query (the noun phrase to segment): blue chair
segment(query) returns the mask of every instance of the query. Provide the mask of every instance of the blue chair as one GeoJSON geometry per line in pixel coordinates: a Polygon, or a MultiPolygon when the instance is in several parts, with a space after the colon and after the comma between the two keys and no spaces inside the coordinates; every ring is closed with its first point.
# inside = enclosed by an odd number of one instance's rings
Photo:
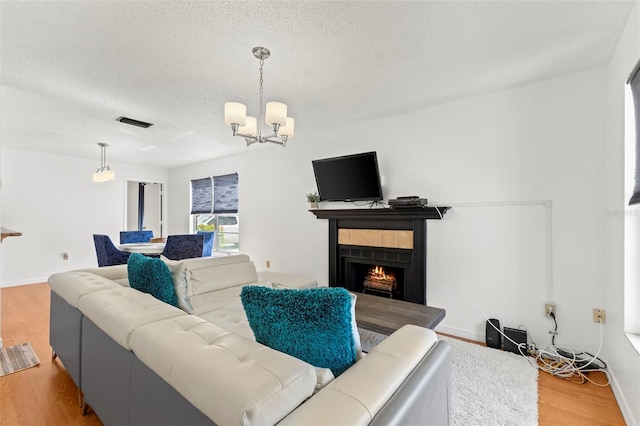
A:
{"type": "Polygon", "coordinates": [[[120,244],[133,243],[150,242],[150,239],[153,238],[153,231],[149,230],[142,231],[120,231],[120,244]]]}
{"type": "Polygon", "coordinates": [[[204,235],[200,234],[184,234],[182,235],[168,235],[166,243],[162,255],[172,260],[180,260],[190,258],[203,257],[204,235]]]}
{"type": "Polygon", "coordinates": [[[130,253],[119,250],[113,243],[109,236],[105,235],[95,234],[93,236],[97,257],[99,267],[111,266],[114,265],[127,264],[130,253]]]}
{"type": "Polygon", "coordinates": [[[212,255],[215,232],[213,231],[203,231],[199,230],[196,234],[199,234],[204,235],[203,247],[203,251],[202,256],[204,257],[208,257],[212,255]]]}

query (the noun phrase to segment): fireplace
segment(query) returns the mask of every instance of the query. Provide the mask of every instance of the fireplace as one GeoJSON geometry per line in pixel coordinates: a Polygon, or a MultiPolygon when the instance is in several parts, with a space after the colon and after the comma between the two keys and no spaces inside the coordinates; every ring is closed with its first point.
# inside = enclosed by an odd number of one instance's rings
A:
{"type": "Polygon", "coordinates": [[[310,210],[319,219],[329,219],[329,285],[344,287],[356,293],[365,292],[379,296],[407,301],[426,305],[426,219],[439,219],[450,207],[439,207],[440,213],[434,208],[408,209],[360,209],[338,210],[310,210]],[[392,275],[395,283],[387,277],[377,281],[367,279],[374,267],[384,268],[387,276],[392,275]]]}

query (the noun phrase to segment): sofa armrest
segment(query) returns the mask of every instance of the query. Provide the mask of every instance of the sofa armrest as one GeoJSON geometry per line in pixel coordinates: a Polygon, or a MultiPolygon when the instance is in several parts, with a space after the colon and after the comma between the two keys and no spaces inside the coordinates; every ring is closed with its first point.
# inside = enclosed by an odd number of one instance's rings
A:
{"type": "Polygon", "coordinates": [[[298,275],[281,273],[269,271],[258,272],[258,280],[270,284],[274,289],[283,288],[299,289],[308,288],[313,288],[318,287],[317,280],[307,277],[298,275]]]}
{"type": "MultiPolygon", "coordinates": [[[[447,342],[438,342],[437,337],[432,330],[410,325],[406,325],[388,337],[366,356],[338,377],[286,417],[279,425],[319,424],[344,425],[367,425],[375,421],[378,414],[387,419],[414,420],[418,418],[432,424],[439,422],[448,423],[448,408],[449,352],[447,342]],[[425,404],[422,398],[410,397],[411,392],[421,396],[426,388],[431,394],[439,396],[435,405],[425,404]],[[416,382],[416,377],[423,378],[416,382]]],[[[403,424],[403,422],[393,422],[389,424],[403,424]]]]}
{"type": "Polygon", "coordinates": [[[114,281],[119,280],[126,279],[128,276],[127,264],[122,265],[117,265],[105,267],[91,268],[86,268],[77,270],[83,272],[89,272],[103,277],[114,281]]]}

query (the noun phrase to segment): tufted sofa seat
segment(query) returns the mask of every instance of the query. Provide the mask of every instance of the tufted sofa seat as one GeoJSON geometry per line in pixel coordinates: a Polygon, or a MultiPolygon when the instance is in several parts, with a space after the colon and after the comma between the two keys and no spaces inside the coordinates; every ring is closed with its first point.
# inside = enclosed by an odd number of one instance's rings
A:
{"type": "Polygon", "coordinates": [[[205,414],[220,424],[275,424],[312,394],[316,383],[315,369],[309,364],[268,348],[252,340],[247,339],[195,316],[182,316],[154,323],[139,329],[133,336],[132,347],[138,358],[148,366],[205,414]],[[216,359],[215,364],[209,363],[210,359],[216,359]]]}
{"type": "Polygon", "coordinates": [[[438,341],[431,330],[413,326],[404,326],[337,378],[318,391],[320,370],[305,362],[257,343],[249,326],[239,295],[244,285],[258,285],[273,288],[316,288],[317,282],[306,277],[270,272],[258,273],[247,255],[186,259],[188,292],[194,312],[193,316],[129,287],[126,265],[65,272],[51,275],[51,345],[88,403],[106,425],[199,425],[271,425],[276,424],[353,425],[398,423],[411,424],[442,424],[448,422],[449,392],[449,346],[438,341]]]}

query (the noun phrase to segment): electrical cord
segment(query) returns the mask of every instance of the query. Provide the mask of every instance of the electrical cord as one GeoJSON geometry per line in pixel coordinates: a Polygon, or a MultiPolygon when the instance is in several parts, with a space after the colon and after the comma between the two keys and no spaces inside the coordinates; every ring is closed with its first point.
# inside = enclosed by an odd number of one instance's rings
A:
{"type": "MultiPolygon", "coordinates": [[[[551,345],[543,349],[537,349],[537,345],[531,336],[533,347],[530,352],[526,343],[520,343],[516,342],[504,333],[490,321],[488,317],[477,303],[478,298],[472,296],[471,301],[476,308],[493,328],[507,340],[514,344],[518,350],[533,367],[558,377],[577,383],[584,383],[589,382],[597,386],[608,386],[610,381],[605,362],[598,357],[602,349],[603,339],[602,323],[600,321],[600,343],[595,356],[583,351],[577,352],[572,348],[559,348],[555,346],[555,338],[557,334],[558,326],[555,313],[549,312],[548,316],[554,320],[554,329],[552,333],[551,345]],[[587,376],[588,372],[602,371],[607,379],[606,383],[596,383],[587,376]],[[530,360],[532,355],[536,361],[530,360]],[[591,357],[586,359],[585,355],[591,357]]],[[[458,280],[465,289],[468,294],[474,294],[473,289],[468,288],[461,278],[456,255],[447,227],[443,220],[443,214],[435,204],[428,202],[427,204],[435,208],[441,220],[452,256],[455,270],[458,280]]],[[[526,329],[522,324],[519,328],[526,329]]]]}
{"type": "Polygon", "coordinates": [[[550,334],[552,334],[552,341],[551,339],[552,346],[555,346],[555,338],[557,334],[558,325],[555,314],[554,312],[549,312],[548,316],[553,319],[555,326],[554,331],[550,334]]]}
{"type": "Polygon", "coordinates": [[[352,201],[352,204],[357,207],[363,207],[368,206],[368,208],[372,209],[376,207],[377,206],[382,206],[380,207],[385,209],[390,207],[388,204],[383,202],[384,201],[372,201],[361,204],[356,203],[358,202],[352,201]]]}
{"type": "Polygon", "coordinates": [[[555,376],[560,377],[575,383],[582,383],[589,382],[597,386],[606,386],[610,384],[606,363],[598,357],[602,349],[603,343],[603,338],[602,323],[600,323],[600,341],[598,349],[595,355],[582,351],[577,351],[573,348],[564,347],[563,348],[552,345],[546,348],[534,351],[536,356],[536,360],[539,369],[555,376]],[[602,371],[607,379],[606,383],[597,383],[589,378],[586,373],[602,371]]]}

